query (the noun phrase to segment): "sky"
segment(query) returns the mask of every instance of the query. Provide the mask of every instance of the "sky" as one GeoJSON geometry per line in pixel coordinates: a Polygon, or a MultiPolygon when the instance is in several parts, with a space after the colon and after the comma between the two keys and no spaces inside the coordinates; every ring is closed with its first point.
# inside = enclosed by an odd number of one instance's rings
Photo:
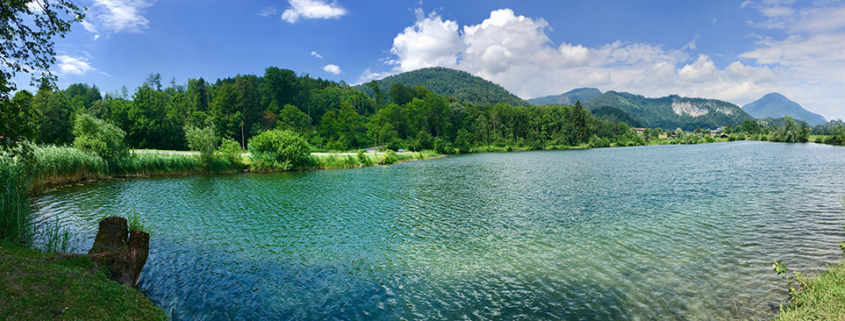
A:
{"type": "Polygon", "coordinates": [[[160,73],[165,83],[185,84],[190,77],[213,81],[241,74],[263,75],[266,67],[275,66],[319,78],[355,84],[421,68],[440,66],[462,70],[491,81],[525,99],[558,94],[581,87],[630,92],[654,98],[670,95],[722,99],[742,106],[774,91],[829,119],[845,119],[845,0],[632,1],[620,0],[596,1],[427,0],[423,1],[319,0],[228,1],[214,0],[76,0],[88,9],[84,23],[74,25],[67,37],[56,41],[57,63],[52,69],[58,76],[60,89],[74,83],[96,84],[103,91],[115,92],[125,85],[131,93],[152,73],[160,73]]]}

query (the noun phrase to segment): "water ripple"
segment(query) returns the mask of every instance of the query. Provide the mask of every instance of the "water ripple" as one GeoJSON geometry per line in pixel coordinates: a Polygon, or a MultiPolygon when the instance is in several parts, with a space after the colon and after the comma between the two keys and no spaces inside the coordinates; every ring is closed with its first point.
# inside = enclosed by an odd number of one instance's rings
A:
{"type": "Polygon", "coordinates": [[[90,245],[99,219],[108,215],[128,215],[133,209],[145,217],[153,232],[150,257],[138,287],[176,320],[282,319],[287,320],[431,320],[454,319],[492,320],[579,319],[765,319],[786,299],[785,280],[771,272],[771,259],[781,260],[793,270],[817,273],[842,259],[837,244],[845,235],[841,228],[845,220],[840,202],[845,186],[845,149],[812,144],[735,143],[692,146],[662,146],[574,151],[479,154],[365,169],[255,175],[207,176],[120,180],[64,189],[39,196],[32,205],[40,223],[58,216],[90,245]]]}

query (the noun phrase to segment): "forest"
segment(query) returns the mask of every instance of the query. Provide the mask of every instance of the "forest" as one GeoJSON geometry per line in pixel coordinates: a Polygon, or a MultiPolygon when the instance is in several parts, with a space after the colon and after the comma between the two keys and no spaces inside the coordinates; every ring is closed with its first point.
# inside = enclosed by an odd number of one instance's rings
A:
{"type": "Polygon", "coordinates": [[[506,103],[488,104],[462,102],[452,97],[438,95],[421,86],[411,87],[396,83],[385,93],[375,81],[365,84],[373,94],[357,90],[346,84],[313,78],[306,74],[298,75],[292,70],[269,67],[262,76],[242,75],[210,82],[203,79],[188,79],[187,84],[178,84],[174,78],[165,86],[159,73],[152,74],[131,94],[127,88],[114,92],[101,92],[96,85],[73,84],[63,90],[45,83],[34,94],[24,90],[17,91],[11,101],[19,112],[12,115],[10,122],[16,125],[6,137],[30,140],[42,144],[66,145],[73,142],[72,125],[78,115],[86,114],[113,124],[125,132],[125,140],[129,147],[137,149],[188,150],[185,129],[212,127],[217,135],[237,141],[245,151],[248,140],[260,133],[272,129],[292,130],[304,137],[314,150],[347,150],[378,146],[394,149],[421,150],[435,149],[442,153],[467,152],[478,146],[518,146],[527,149],[562,148],[588,143],[592,140],[603,139],[625,145],[627,140],[636,139],[625,123],[598,120],[578,103],[573,106],[532,106],[516,107],[506,103]]]}

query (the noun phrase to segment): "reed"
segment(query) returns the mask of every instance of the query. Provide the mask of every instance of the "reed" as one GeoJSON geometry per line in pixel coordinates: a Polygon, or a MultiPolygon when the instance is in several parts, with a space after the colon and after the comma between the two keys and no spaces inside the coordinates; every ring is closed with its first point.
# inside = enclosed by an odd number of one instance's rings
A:
{"type": "Polygon", "coordinates": [[[108,176],[108,168],[106,162],[100,157],[93,154],[84,152],[76,148],[49,145],[34,147],[33,152],[34,158],[38,165],[37,174],[30,189],[39,189],[51,185],[59,185],[82,181],[98,179],[108,176]]]}
{"type": "Polygon", "coordinates": [[[170,153],[134,153],[127,156],[117,157],[109,160],[109,171],[112,175],[119,176],[144,176],[174,174],[176,175],[185,174],[202,173],[204,169],[202,162],[199,156],[195,155],[178,154],[170,153]]]}
{"type": "Polygon", "coordinates": [[[27,162],[21,157],[0,149],[0,240],[25,246],[32,246],[34,231],[34,224],[30,216],[29,201],[29,189],[30,183],[35,173],[34,165],[27,162]]]}

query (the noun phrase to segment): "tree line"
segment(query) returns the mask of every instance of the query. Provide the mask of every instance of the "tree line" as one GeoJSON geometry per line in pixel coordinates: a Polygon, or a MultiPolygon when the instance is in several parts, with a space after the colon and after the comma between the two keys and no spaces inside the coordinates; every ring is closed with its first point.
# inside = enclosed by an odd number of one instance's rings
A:
{"type": "Polygon", "coordinates": [[[270,129],[290,130],[303,136],[314,148],[330,150],[346,150],[379,145],[393,149],[423,150],[434,149],[445,152],[468,151],[477,146],[516,146],[539,149],[557,146],[574,146],[598,139],[617,141],[631,138],[626,123],[598,120],[578,103],[574,106],[534,106],[516,107],[506,103],[492,104],[463,103],[452,97],[438,95],[421,86],[410,87],[396,83],[384,93],[375,81],[365,84],[373,94],[357,90],[345,84],[297,74],[291,70],[268,67],[263,76],[242,75],[210,82],[203,79],[189,79],[186,84],[178,84],[174,79],[164,86],[160,74],[151,74],[131,95],[125,86],[119,91],[102,93],[96,85],[74,84],[62,91],[46,82],[33,94],[25,90],[18,91],[11,100],[21,112],[11,116],[18,138],[45,144],[65,145],[74,142],[73,127],[75,118],[83,114],[111,123],[124,131],[126,144],[132,148],[174,150],[187,150],[186,129],[212,127],[217,135],[237,141],[245,149],[250,138],[270,129]]]}

